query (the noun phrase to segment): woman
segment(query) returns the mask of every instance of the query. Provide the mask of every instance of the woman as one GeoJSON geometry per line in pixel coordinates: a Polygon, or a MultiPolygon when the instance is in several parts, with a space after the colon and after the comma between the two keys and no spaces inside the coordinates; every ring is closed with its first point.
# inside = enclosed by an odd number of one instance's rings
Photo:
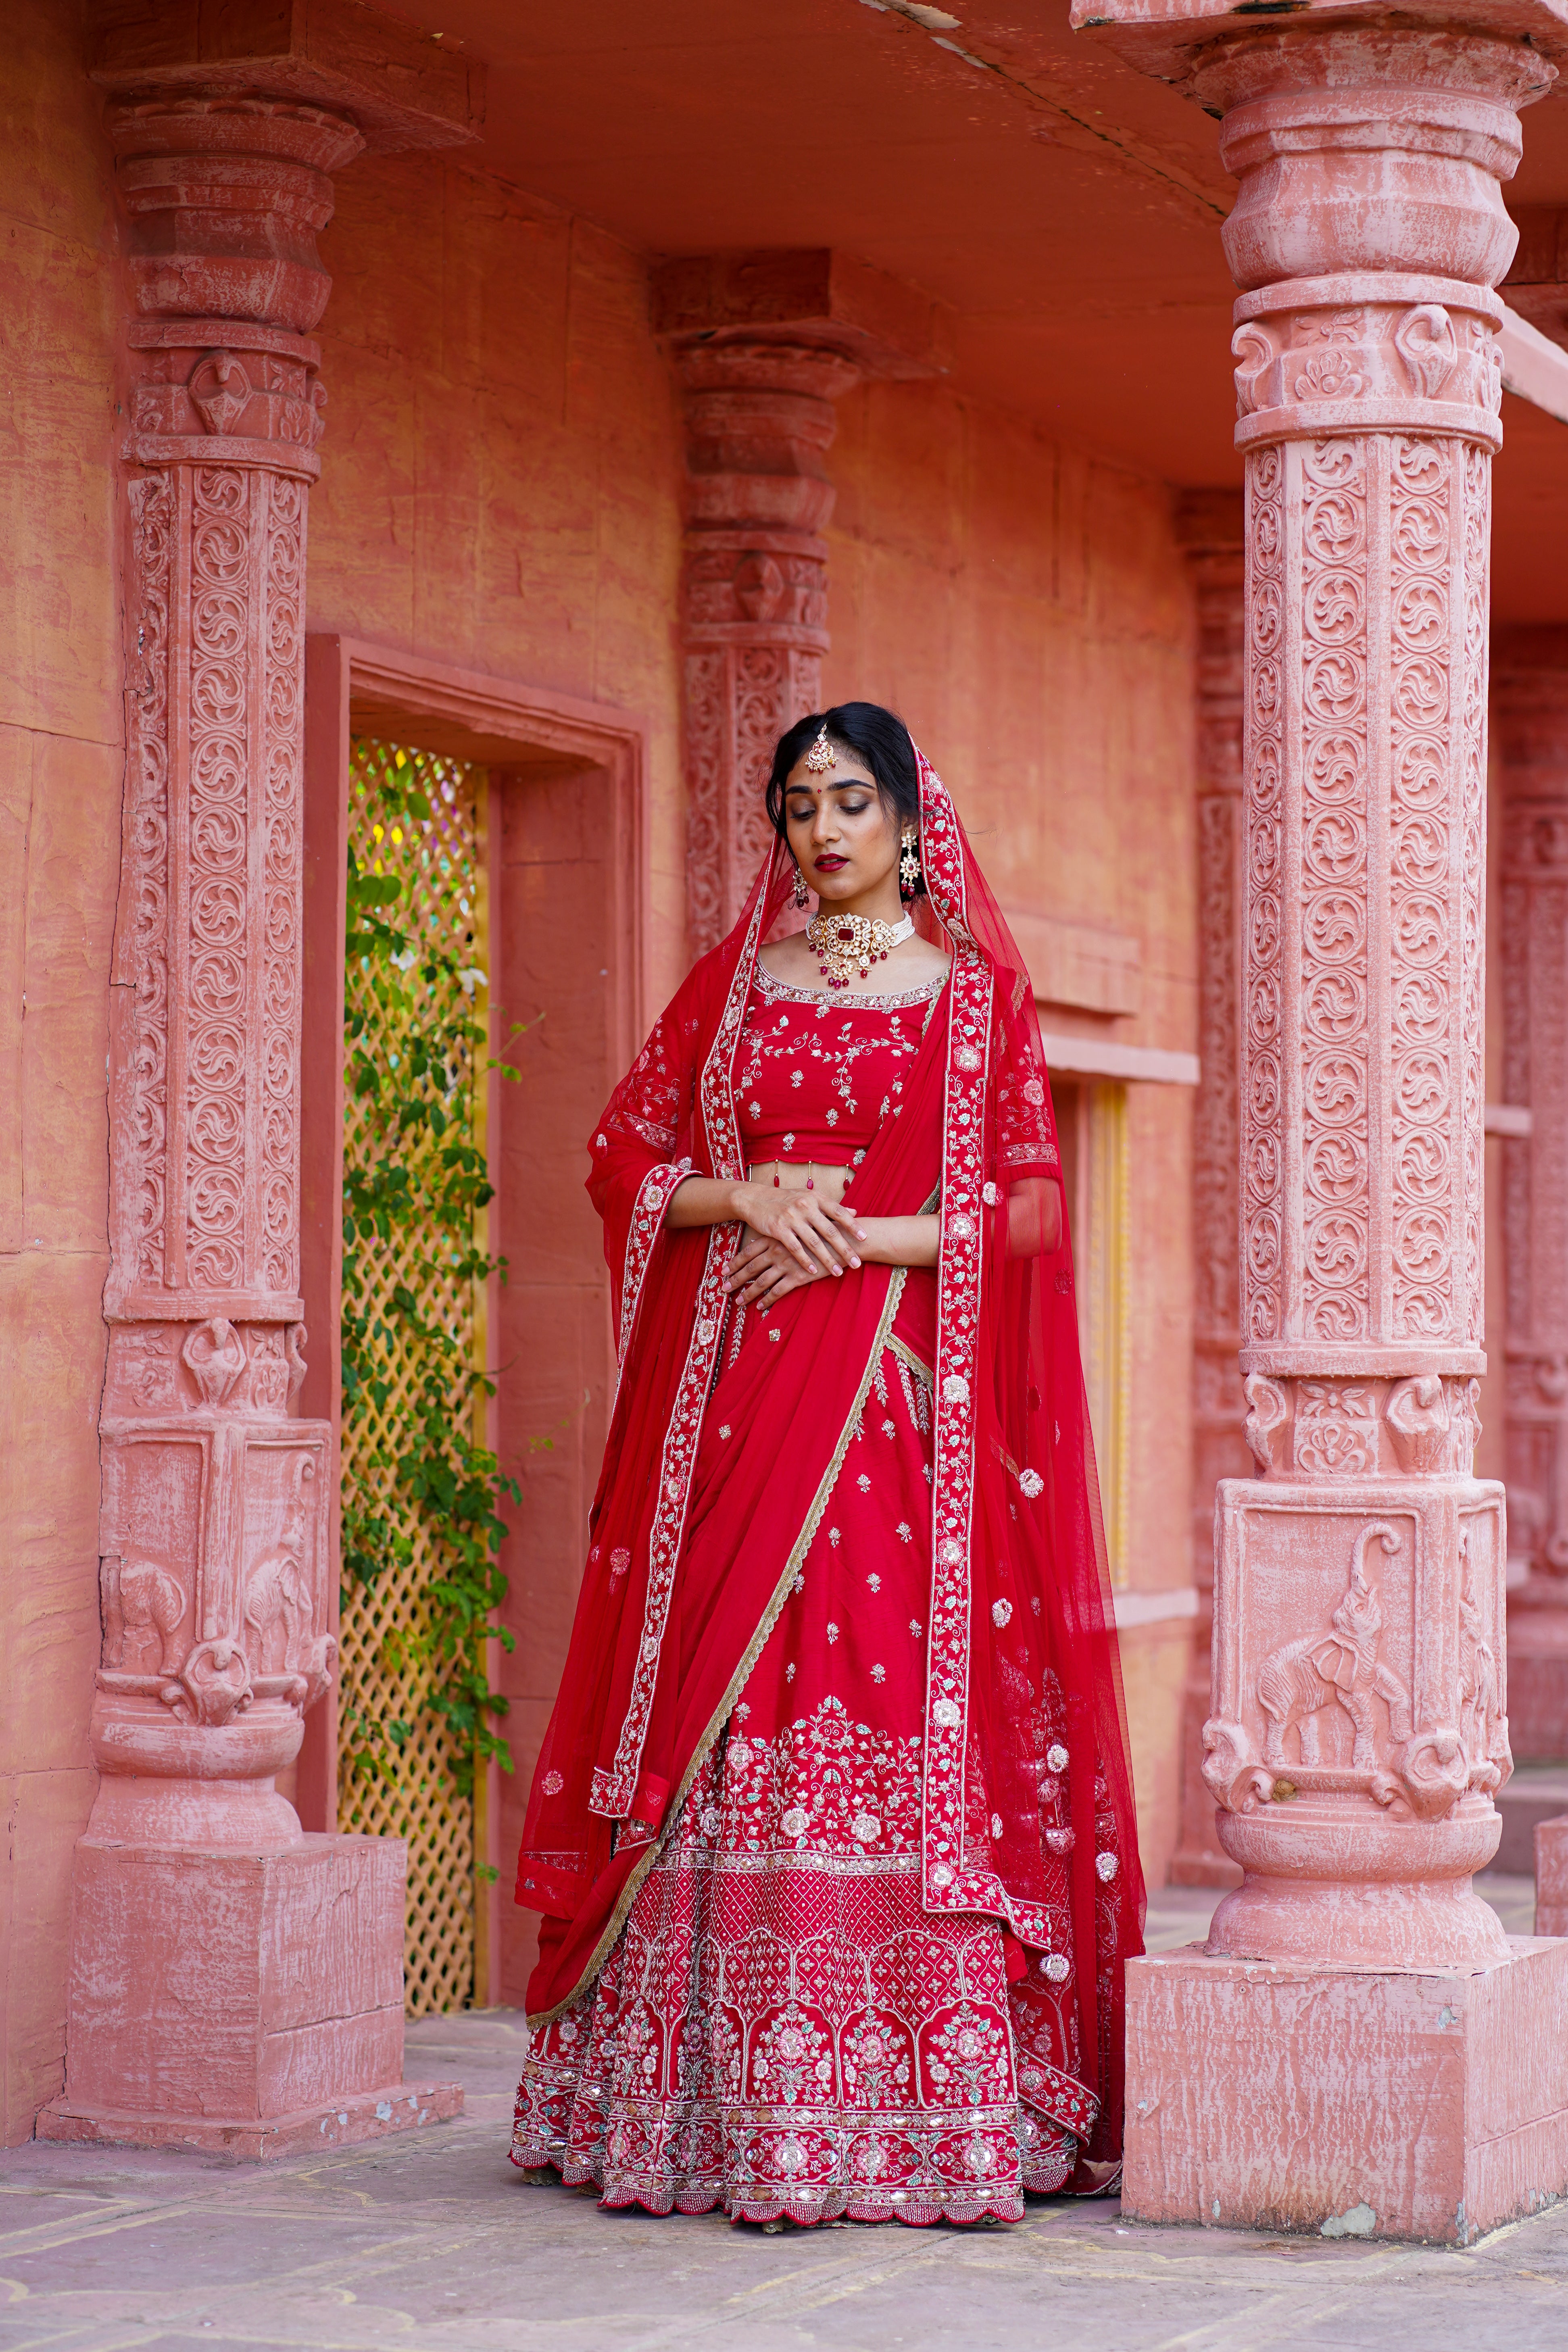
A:
{"type": "Polygon", "coordinates": [[[605,1222],[621,1370],[570,1654],[531,1790],[517,1898],[543,1915],[511,2155],[532,2176],[598,2184],[604,2202],[761,2221],[1013,2221],[1027,2191],[1108,2189],[1119,2175],[1122,1961],[1141,1948],[1142,1886],[1053,1120],[1030,985],[943,788],[891,713],[858,702],[800,721],[779,742],[766,794],[776,843],[735,930],[687,978],[593,1136],[590,1192],[605,1222]],[[819,904],[804,934],[766,942],[791,893],[819,904]]]}

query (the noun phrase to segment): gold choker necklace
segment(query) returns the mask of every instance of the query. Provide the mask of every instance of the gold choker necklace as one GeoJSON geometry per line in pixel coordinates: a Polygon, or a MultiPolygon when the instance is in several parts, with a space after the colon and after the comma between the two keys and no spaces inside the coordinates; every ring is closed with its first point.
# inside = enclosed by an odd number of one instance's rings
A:
{"type": "Polygon", "coordinates": [[[819,909],[805,926],[807,941],[819,959],[819,968],[832,990],[848,987],[855,978],[866,979],[875,962],[885,960],[890,949],[915,935],[913,918],[906,916],[895,923],[850,914],[831,913],[819,909]]]}

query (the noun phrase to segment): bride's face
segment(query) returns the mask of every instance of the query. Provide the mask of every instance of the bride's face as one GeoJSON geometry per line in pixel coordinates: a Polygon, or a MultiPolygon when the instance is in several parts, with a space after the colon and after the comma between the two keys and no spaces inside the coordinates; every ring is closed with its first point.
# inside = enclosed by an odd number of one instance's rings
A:
{"type": "Polygon", "coordinates": [[[901,910],[897,883],[901,835],[895,811],[885,803],[869,771],[848,751],[836,750],[836,765],[823,773],[814,773],[802,759],[789,775],[784,799],[788,843],[807,884],[827,906],[880,914],[895,920],[901,910]]]}

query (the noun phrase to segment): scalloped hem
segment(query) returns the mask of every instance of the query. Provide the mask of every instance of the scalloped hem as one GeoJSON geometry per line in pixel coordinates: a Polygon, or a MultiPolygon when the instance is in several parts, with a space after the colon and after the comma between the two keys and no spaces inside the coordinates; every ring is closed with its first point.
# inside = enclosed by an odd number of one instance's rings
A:
{"type": "MultiPolygon", "coordinates": [[[[989,2221],[1009,2226],[1025,2219],[1024,2195],[1002,2190],[993,2197],[956,2196],[937,2200],[921,2195],[878,2197],[841,2189],[801,2198],[753,2197],[709,2187],[653,2191],[621,2183],[606,2189],[599,2168],[588,2163],[566,2161],[544,2149],[514,2145],[509,2151],[509,2162],[523,2172],[552,2171],[563,2188],[596,2188],[602,2210],[641,2210],[658,2219],[679,2214],[696,2218],[722,2210],[732,2224],[764,2224],[781,2220],[804,2229],[840,2221],[872,2225],[895,2221],[910,2227],[930,2227],[941,2222],[966,2228],[989,2221]]],[[[1030,2188],[1030,2194],[1050,2193],[1030,2188]]]]}

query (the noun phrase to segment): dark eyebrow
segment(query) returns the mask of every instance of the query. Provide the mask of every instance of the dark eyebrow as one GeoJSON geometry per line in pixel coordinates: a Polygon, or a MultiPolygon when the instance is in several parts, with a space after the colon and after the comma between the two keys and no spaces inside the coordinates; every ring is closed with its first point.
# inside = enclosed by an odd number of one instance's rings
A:
{"type": "MultiPolygon", "coordinates": [[[[858,789],[874,791],[878,789],[874,779],[864,777],[853,777],[833,782],[826,787],[827,792],[858,789]]],[[[814,787],[807,785],[792,785],[785,787],[787,792],[815,795],[814,787]]]]}

